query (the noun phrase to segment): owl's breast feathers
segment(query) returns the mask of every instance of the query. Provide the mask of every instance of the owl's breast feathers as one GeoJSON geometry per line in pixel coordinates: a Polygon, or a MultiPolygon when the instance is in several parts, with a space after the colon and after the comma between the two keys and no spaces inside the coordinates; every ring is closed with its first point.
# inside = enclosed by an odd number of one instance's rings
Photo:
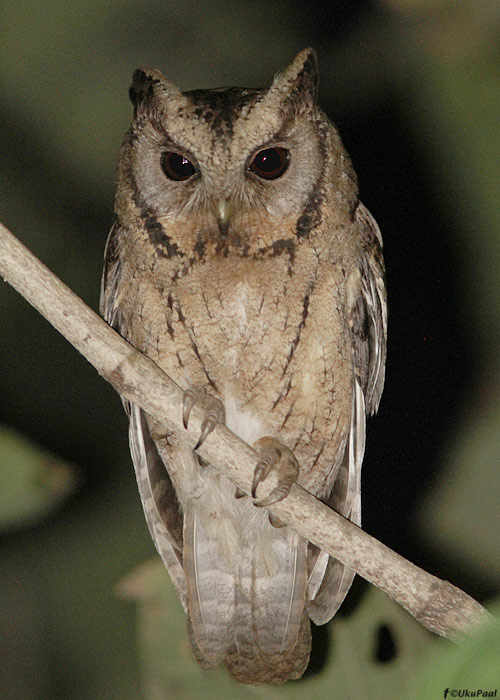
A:
{"type": "Polygon", "coordinates": [[[144,263],[144,254],[138,252],[122,264],[122,289],[125,295],[121,304],[121,331],[133,344],[150,357],[182,387],[201,386],[228,405],[227,424],[245,440],[252,442],[262,436],[251,431],[252,419],[294,451],[301,466],[300,482],[321,497],[330,491],[349,429],[351,409],[353,368],[348,325],[343,313],[345,280],[343,266],[319,261],[313,248],[305,241],[295,248],[292,266],[288,254],[259,259],[236,256],[208,258],[191,264],[187,273],[172,280],[172,260],[155,255],[152,267],[144,263]]]}

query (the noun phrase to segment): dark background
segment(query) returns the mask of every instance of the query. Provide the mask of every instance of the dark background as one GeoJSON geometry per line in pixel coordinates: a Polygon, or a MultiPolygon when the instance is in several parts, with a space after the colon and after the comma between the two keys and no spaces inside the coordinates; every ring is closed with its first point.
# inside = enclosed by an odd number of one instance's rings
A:
{"type": "MultiPolygon", "coordinates": [[[[498,169],[500,93],[500,11],[497,1],[462,2],[403,0],[310,2],[163,2],[4,2],[0,11],[0,220],[90,305],[97,310],[103,250],[112,215],[115,159],[132,111],[126,95],[133,69],[142,64],[158,67],[184,90],[221,85],[265,86],[304,46],[315,46],[321,63],[320,102],[338,127],[356,168],[362,199],[377,219],[384,237],[389,305],[389,337],[386,386],[378,416],[370,421],[363,477],[363,522],[366,530],[417,564],[483,600],[498,591],[499,577],[498,473],[500,413],[499,352],[500,203],[498,169]]],[[[133,607],[116,598],[114,587],[136,564],[153,555],[128,454],[126,421],[117,395],[96,373],[11,287],[0,287],[0,423],[18,430],[74,467],[77,483],[72,495],[49,516],[3,534],[0,617],[9,631],[5,685],[8,698],[139,698],[133,607]]],[[[349,612],[364,589],[360,582],[345,606],[349,612]]],[[[0,455],[0,471],[19,467],[0,455]]]]}

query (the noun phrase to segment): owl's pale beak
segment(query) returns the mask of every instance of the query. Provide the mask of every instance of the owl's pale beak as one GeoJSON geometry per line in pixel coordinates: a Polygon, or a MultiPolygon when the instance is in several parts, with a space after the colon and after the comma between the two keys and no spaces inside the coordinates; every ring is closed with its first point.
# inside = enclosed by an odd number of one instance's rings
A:
{"type": "Polygon", "coordinates": [[[230,221],[233,211],[233,205],[228,200],[222,199],[214,203],[212,210],[216,219],[221,236],[227,236],[230,221]]]}

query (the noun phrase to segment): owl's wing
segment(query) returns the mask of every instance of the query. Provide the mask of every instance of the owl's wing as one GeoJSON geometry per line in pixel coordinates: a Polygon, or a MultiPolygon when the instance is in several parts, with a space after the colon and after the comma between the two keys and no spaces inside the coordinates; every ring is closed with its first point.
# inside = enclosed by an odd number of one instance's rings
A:
{"type": "Polygon", "coordinates": [[[364,395],[366,411],[370,416],[377,411],[383,388],[385,375],[387,323],[387,308],[384,265],[382,253],[382,237],[376,221],[367,209],[360,203],[356,211],[356,217],[361,235],[361,254],[359,266],[351,274],[347,282],[347,299],[356,377],[364,395]]]}
{"type": "Polygon", "coordinates": [[[144,412],[137,405],[130,404],[129,442],[140,496],[149,530],[154,543],[170,575],[179,598],[185,610],[187,611],[186,582],[182,564],[183,538],[182,532],[183,519],[174,488],[164,464],[158,454],[155,442],[150,436],[144,412]]]}
{"type": "MultiPolygon", "coordinates": [[[[150,434],[144,412],[136,405],[123,401],[125,409],[129,417],[129,442],[139,490],[149,530],[154,543],[168,570],[184,609],[186,609],[186,586],[182,563],[183,539],[183,520],[173,484],[165,467],[157,451],[156,445],[150,434]]],[[[118,253],[121,230],[115,223],[111,229],[106,248],[104,270],[101,290],[100,311],[107,322],[124,337],[127,337],[120,311],[119,295],[124,291],[120,283],[122,271],[118,253]]]]}
{"type": "MultiPolygon", "coordinates": [[[[376,222],[368,210],[360,203],[356,212],[361,240],[359,265],[351,272],[347,281],[347,294],[348,316],[351,333],[354,370],[351,421],[349,436],[343,460],[331,494],[327,501],[332,508],[356,524],[361,525],[361,468],[365,446],[365,430],[366,414],[371,415],[377,410],[384,384],[386,350],[387,312],[384,264],[382,254],[382,237],[376,222]]],[[[316,557],[309,579],[309,596],[308,613],[315,624],[323,624],[333,616],[341,604],[351,585],[355,573],[323,551],[311,550],[312,559],[316,557]]]]}
{"type": "Polygon", "coordinates": [[[119,300],[120,281],[123,271],[119,256],[120,242],[123,232],[115,219],[110,230],[106,244],[104,256],[104,265],[101,283],[100,300],[100,313],[110,326],[121,333],[122,321],[120,311],[120,298],[119,300]]]}

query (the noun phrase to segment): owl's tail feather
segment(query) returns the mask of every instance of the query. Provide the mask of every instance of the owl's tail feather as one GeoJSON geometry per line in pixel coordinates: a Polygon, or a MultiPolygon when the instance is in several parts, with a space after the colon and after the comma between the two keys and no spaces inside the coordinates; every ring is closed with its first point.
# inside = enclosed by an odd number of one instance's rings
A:
{"type": "MultiPolygon", "coordinates": [[[[311,639],[310,622],[305,611],[302,616],[297,640],[295,645],[289,652],[278,655],[265,655],[259,647],[250,639],[247,633],[235,636],[224,660],[226,667],[235,680],[246,684],[257,685],[267,684],[272,685],[282,684],[286,681],[301,678],[308,665],[311,646],[311,639]]],[[[198,646],[193,629],[193,623],[188,616],[188,630],[193,653],[198,664],[205,669],[213,668],[218,663],[203,654],[198,646]]]]}
{"type": "Polygon", "coordinates": [[[193,507],[186,510],[184,517],[184,548],[183,565],[186,578],[188,611],[190,634],[197,661],[206,669],[217,665],[223,661],[234,636],[236,609],[236,601],[234,579],[231,571],[226,567],[221,565],[217,540],[207,532],[202,519],[198,515],[193,507]]]}
{"type": "Polygon", "coordinates": [[[305,608],[300,619],[298,635],[292,648],[279,654],[265,654],[250,634],[246,631],[241,630],[230,649],[225,661],[226,666],[231,674],[237,681],[254,685],[266,684],[275,685],[280,684],[288,680],[301,678],[308,665],[311,645],[311,637],[310,624],[305,608]]]}
{"type": "Polygon", "coordinates": [[[184,567],[186,572],[188,601],[189,631],[195,657],[202,667],[209,668],[223,662],[237,681],[253,684],[280,684],[288,679],[301,677],[308,663],[310,648],[310,626],[305,609],[307,581],[307,542],[287,528],[274,529],[266,522],[262,538],[268,541],[253,543],[243,542],[237,568],[223,562],[219,543],[211,538],[201,519],[193,512],[186,512],[184,535],[184,567]]]}

